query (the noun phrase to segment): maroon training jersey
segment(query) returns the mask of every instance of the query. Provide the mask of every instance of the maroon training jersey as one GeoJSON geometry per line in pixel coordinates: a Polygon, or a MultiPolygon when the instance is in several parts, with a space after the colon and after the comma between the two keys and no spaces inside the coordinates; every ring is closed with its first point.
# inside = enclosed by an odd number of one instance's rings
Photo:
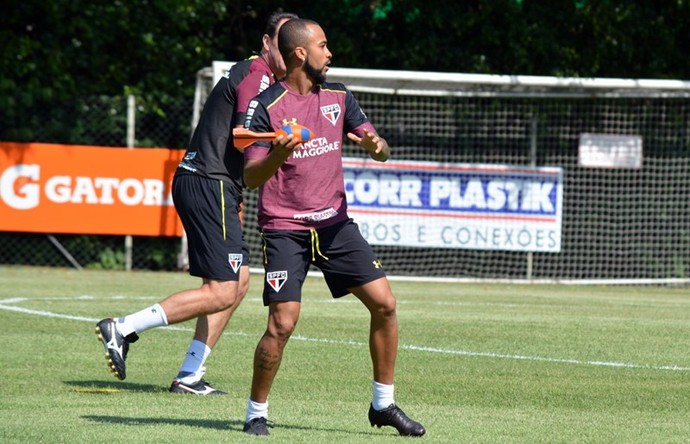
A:
{"type": "MultiPolygon", "coordinates": [[[[342,167],[342,146],[344,133],[352,132],[362,137],[365,130],[376,132],[352,94],[344,85],[337,83],[324,83],[313,92],[305,96],[289,90],[282,80],[270,87],[250,102],[244,126],[256,132],[274,131],[282,127],[286,122],[295,122],[310,129],[314,134],[314,138],[295,151],[271,178],[259,188],[259,199],[258,220],[260,228],[270,230],[302,230],[325,227],[347,219],[347,206],[342,167]]],[[[245,149],[245,159],[259,159],[267,156],[272,146],[269,142],[258,142],[245,149]]]]}

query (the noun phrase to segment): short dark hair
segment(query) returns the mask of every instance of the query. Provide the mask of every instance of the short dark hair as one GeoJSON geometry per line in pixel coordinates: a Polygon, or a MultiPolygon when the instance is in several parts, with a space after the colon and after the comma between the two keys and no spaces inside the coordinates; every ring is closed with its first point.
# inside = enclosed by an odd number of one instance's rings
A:
{"type": "Polygon", "coordinates": [[[318,25],[318,23],[312,20],[306,19],[292,19],[284,24],[279,30],[278,45],[281,55],[287,64],[289,58],[294,49],[300,46],[307,46],[309,35],[307,31],[307,25],[318,25]]]}
{"type": "Polygon", "coordinates": [[[291,20],[300,18],[297,14],[286,12],[279,9],[271,14],[268,19],[265,27],[264,34],[266,34],[272,38],[275,36],[279,23],[285,19],[291,20]]]}

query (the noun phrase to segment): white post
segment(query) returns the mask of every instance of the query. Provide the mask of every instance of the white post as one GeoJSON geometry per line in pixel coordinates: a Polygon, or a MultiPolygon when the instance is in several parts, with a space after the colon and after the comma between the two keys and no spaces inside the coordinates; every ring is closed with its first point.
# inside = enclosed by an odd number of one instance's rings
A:
{"type": "MultiPolygon", "coordinates": [[[[135,145],[135,119],[136,103],[135,96],[131,94],[127,96],[127,141],[126,141],[128,149],[133,149],[135,145]]],[[[131,235],[125,235],[125,271],[131,271],[132,267],[133,239],[131,235]]]]}
{"type": "MultiPolygon", "coordinates": [[[[532,167],[536,167],[537,144],[537,122],[536,117],[533,113],[532,115],[530,133],[530,164],[532,167]]],[[[526,279],[530,281],[533,277],[533,253],[528,251],[527,256],[527,268],[526,279]]]]}

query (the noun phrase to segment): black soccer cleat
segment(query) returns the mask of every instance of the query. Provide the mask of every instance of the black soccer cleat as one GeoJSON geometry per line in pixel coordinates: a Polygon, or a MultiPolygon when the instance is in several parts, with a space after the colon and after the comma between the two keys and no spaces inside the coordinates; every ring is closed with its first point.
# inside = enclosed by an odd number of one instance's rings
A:
{"type": "Polygon", "coordinates": [[[418,437],[425,434],[425,428],[419,423],[411,419],[398,407],[394,404],[392,404],[384,410],[376,411],[371,404],[368,414],[369,421],[372,427],[376,426],[380,428],[383,426],[391,426],[395,428],[400,435],[418,437]]]}
{"type": "Polygon", "coordinates": [[[113,319],[107,318],[98,322],[95,332],[104,345],[106,352],[105,356],[110,370],[117,379],[124,380],[126,377],[126,367],[125,362],[129,348],[129,344],[138,341],[138,337],[134,332],[126,337],[121,334],[117,331],[116,324],[113,319]]]}
{"type": "Polygon", "coordinates": [[[193,384],[187,384],[178,380],[173,381],[169,391],[173,393],[184,394],[207,395],[225,395],[228,393],[217,389],[203,379],[193,384]]]}
{"type": "Polygon", "coordinates": [[[267,426],[267,419],[263,417],[257,417],[259,418],[254,418],[244,424],[243,432],[251,435],[264,436],[268,436],[269,432],[267,426]]]}

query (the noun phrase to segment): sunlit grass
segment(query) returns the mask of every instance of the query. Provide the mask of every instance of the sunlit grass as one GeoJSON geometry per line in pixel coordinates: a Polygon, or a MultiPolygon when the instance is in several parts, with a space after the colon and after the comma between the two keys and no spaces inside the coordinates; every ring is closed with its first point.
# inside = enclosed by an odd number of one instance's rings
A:
{"type": "MultiPolygon", "coordinates": [[[[685,442],[690,433],[690,296],[689,288],[520,285],[475,285],[391,282],[398,301],[400,337],[396,382],[396,400],[409,415],[423,422],[429,431],[424,440],[435,442],[685,442]]],[[[252,288],[208,362],[207,378],[229,396],[201,397],[173,395],[166,391],[180,364],[190,340],[193,322],[146,332],[130,351],[126,381],[115,380],[106,369],[103,349],[93,332],[96,321],[107,316],[123,315],[155,303],[174,291],[199,285],[197,280],[182,273],[112,272],[2,266],[0,273],[0,374],[4,389],[0,398],[0,442],[257,442],[241,432],[250,384],[253,351],[266,323],[266,310],[260,301],[261,275],[252,276],[252,288]]],[[[320,278],[307,279],[300,323],[289,345],[270,397],[271,440],[278,442],[364,442],[399,440],[392,428],[371,429],[365,416],[371,397],[371,366],[368,349],[368,313],[353,296],[333,302],[320,278]]]]}

